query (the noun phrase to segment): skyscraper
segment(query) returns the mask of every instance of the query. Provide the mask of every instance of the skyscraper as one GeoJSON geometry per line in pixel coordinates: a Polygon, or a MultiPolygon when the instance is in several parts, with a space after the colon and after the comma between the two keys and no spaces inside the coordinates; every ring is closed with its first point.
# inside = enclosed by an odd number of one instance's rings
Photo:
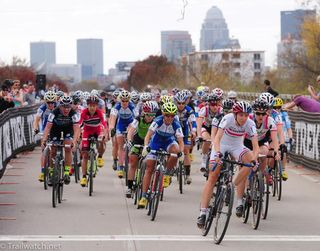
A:
{"type": "Polygon", "coordinates": [[[281,40],[292,39],[297,40],[301,40],[301,26],[306,18],[315,18],[316,16],[316,10],[309,10],[297,9],[299,10],[289,11],[281,11],[281,40]]]}
{"type": "Polygon", "coordinates": [[[227,48],[240,48],[239,40],[230,40],[229,36],[229,32],[227,24],[220,9],[214,6],[207,11],[205,20],[202,25],[200,41],[200,50],[224,49],[227,48]]]}
{"type": "Polygon", "coordinates": [[[176,62],[182,57],[180,56],[186,55],[191,52],[194,51],[194,45],[193,47],[192,42],[191,35],[187,32],[189,31],[161,31],[161,54],[166,56],[167,57],[169,61],[176,62]]]}
{"type": "Polygon", "coordinates": [[[57,63],[56,62],[56,53],[55,42],[45,42],[42,41],[38,42],[31,42],[30,45],[30,62],[32,67],[36,69],[39,68],[46,69],[48,65],[57,63]]]}
{"type": "Polygon", "coordinates": [[[97,77],[102,74],[103,74],[103,40],[101,39],[78,39],[77,42],[77,64],[81,64],[82,79],[85,80],[89,80],[97,77]]]}

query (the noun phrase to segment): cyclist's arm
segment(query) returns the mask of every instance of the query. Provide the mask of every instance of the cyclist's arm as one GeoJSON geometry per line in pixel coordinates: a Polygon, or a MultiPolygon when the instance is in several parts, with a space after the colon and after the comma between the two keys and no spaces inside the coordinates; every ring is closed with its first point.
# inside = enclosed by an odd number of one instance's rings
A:
{"type": "Polygon", "coordinates": [[[288,128],[287,130],[288,136],[291,140],[293,137],[293,133],[291,128],[288,128]]]}
{"type": "Polygon", "coordinates": [[[183,137],[178,137],[177,140],[179,145],[179,149],[182,154],[184,151],[184,146],[183,137]]]}
{"type": "Polygon", "coordinates": [[[285,139],[283,131],[283,124],[277,124],[277,130],[279,138],[280,144],[284,144],[285,143],[285,139]]]}
{"type": "Polygon", "coordinates": [[[74,133],[73,144],[76,145],[80,136],[80,127],[78,123],[77,124],[73,124],[73,129],[74,133]]]}
{"type": "Polygon", "coordinates": [[[131,124],[129,125],[127,131],[128,129],[127,139],[128,141],[132,141],[133,139],[134,134],[136,133],[136,130],[131,124]]]}
{"type": "Polygon", "coordinates": [[[41,117],[38,115],[36,115],[33,125],[33,129],[35,130],[39,130],[39,124],[41,117]]]}
{"type": "Polygon", "coordinates": [[[258,139],[257,135],[253,135],[255,136],[252,136],[251,140],[253,148],[253,160],[257,160],[259,155],[259,148],[258,139]]]}
{"type": "Polygon", "coordinates": [[[148,146],[151,138],[154,133],[155,132],[149,129],[145,138],[144,143],[145,146],[148,146]]]}
{"type": "Polygon", "coordinates": [[[197,129],[197,133],[198,137],[201,137],[201,131],[202,125],[204,118],[205,117],[199,117],[196,119],[197,129]]]}
{"type": "Polygon", "coordinates": [[[211,131],[211,141],[212,143],[211,143],[213,147],[213,144],[215,137],[218,131],[218,127],[216,127],[212,126],[211,131]]]}
{"type": "Polygon", "coordinates": [[[216,152],[220,152],[220,145],[221,139],[224,133],[224,129],[220,128],[217,131],[216,135],[214,139],[214,151],[216,152]]]}
{"type": "Polygon", "coordinates": [[[50,133],[51,129],[53,124],[51,123],[47,123],[46,127],[45,128],[42,140],[42,144],[43,143],[46,141],[47,141],[49,133],[50,133]]]}
{"type": "Polygon", "coordinates": [[[278,153],[279,145],[277,135],[277,131],[270,131],[270,136],[272,141],[270,145],[270,147],[274,149],[275,153],[276,151],[278,155],[278,153]]]}

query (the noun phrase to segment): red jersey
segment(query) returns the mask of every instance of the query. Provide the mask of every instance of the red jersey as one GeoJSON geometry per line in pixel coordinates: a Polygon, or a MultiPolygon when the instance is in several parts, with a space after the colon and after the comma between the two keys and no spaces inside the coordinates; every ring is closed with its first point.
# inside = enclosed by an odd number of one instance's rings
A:
{"type": "Polygon", "coordinates": [[[80,123],[83,123],[84,127],[83,130],[86,131],[93,131],[100,130],[107,127],[103,112],[99,109],[97,109],[95,113],[92,115],[89,113],[88,108],[85,108],[81,113],[80,123]]]}

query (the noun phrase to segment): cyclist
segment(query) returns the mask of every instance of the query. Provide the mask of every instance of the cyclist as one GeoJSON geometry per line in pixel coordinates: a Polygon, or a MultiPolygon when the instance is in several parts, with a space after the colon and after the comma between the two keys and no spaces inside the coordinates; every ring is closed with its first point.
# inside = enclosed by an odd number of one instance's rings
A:
{"type": "MultiPolygon", "coordinates": [[[[283,131],[285,138],[285,142],[287,146],[290,150],[292,150],[293,140],[293,135],[291,125],[291,121],[290,121],[288,113],[286,111],[282,110],[283,102],[283,100],[282,99],[277,97],[274,102],[274,109],[278,112],[280,113],[283,123],[283,131]]],[[[283,157],[283,162],[282,160],[283,166],[283,170],[285,170],[287,161],[286,157],[286,153],[283,157]]]]}
{"type": "MultiPolygon", "coordinates": [[[[268,93],[262,93],[259,97],[267,102],[270,108],[268,112],[269,116],[270,116],[274,119],[276,123],[278,136],[280,145],[279,145],[281,154],[282,153],[286,153],[287,152],[287,148],[285,143],[285,139],[283,131],[283,122],[280,113],[274,109],[273,110],[274,101],[274,97],[272,94],[268,93]]],[[[284,168],[283,166],[282,177],[282,178],[284,181],[288,179],[288,175],[286,171],[285,172],[284,168]]]]}
{"type": "Polygon", "coordinates": [[[109,140],[109,134],[106,122],[102,110],[98,109],[99,99],[96,95],[91,94],[86,101],[88,107],[82,111],[81,116],[80,122],[85,126],[83,128],[81,149],[82,161],[82,172],[83,176],[80,181],[80,185],[84,187],[87,183],[87,166],[89,145],[88,138],[93,135],[97,138],[101,139],[103,141],[98,142],[98,149],[97,166],[101,168],[104,164],[104,161],[102,157],[105,150],[105,140],[109,140]]]}
{"type": "Polygon", "coordinates": [[[187,93],[181,91],[177,93],[174,97],[178,110],[177,109],[177,114],[179,118],[180,124],[181,125],[184,137],[183,139],[184,143],[184,167],[186,171],[186,180],[187,184],[191,184],[192,180],[190,176],[191,161],[190,160],[190,149],[192,144],[192,140],[195,139],[196,135],[196,119],[194,113],[194,111],[188,106],[186,104],[188,98],[187,93]]]}
{"type": "Polygon", "coordinates": [[[202,161],[200,171],[202,172],[206,172],[206,169],[207,155],[209,151],[210,145],[210,138],[212,121],[214,117],[221,113],[221,108],[220,106],[221,102],[221,98],[213,94],[210,94],[208,100],[208,104],[200,109],[197,120],[197,134],[199,138],[199,142],[200,142],[204,141],[202,147],[202,161]]]}
{"type": "MultiPolygon", "coordinates": [[[[180,158],[184,149],[183,138],[183,134],[182,129],[179,122],[177,118],[175,118],[177,111],[177,106],[171,102],[167,102],[162,107],[162,115],[156,118],[152,123],[145,138],[144,143],[144,148],[142,154],[144,157],[147,153],[147,147],[149,146],[151,150],[156,150],[163,149],[170,153],[175,153],[180,158]]],[[[155,167],[156,161],[156,156],[150,152],[147,157],[146,164],[146,169],[143,181],[142,196],[138,204],[138,208],[144,208],[147,203],[147,191],[150,184],[152,174],[155,167]]],[[[170,183],[170,176],[177,162],[177,158],[170,156],[166,163],[167,171],[164,177],[163,187],[168,187],[170,183]]]]}
{"type": "MultiPolygon", "coordinates": [[[[63,133],[64,139],[64,144],[72,144],[74,149],[78,140],[80,134],[79,121],[79,117],[76,111],[71,108],[72,103],[72,99],[68,96],[63,96],[60,100],[59,106],[54,109],[50,114],[48,118],[48,122],[45,128],[44,133],[42,140],[42,145],[44,146],[48,138],[53,141],[60,140],[61,137],[61,133],[63,133]]],[[[65,150],[65,157],[64,180],[64,184],[70,184],[70,178],[69,173],[72,160],[72,154],[71,149],[66,147],[65,150]]],[[[52,148],[51,155],[52,157],[55,156],[55,148],[52,148]]]]}
{"type": "Polygon", "coordinates": [[[143,104],[142,108],[142,112],[141,116],[135,118],[135,120],[129,125],[127,138],[131,149],[129,157],[129,163],[130,163],[128,175],[128,189],[126,193],[126,198],[130,198],[132,194],[133,182],[136,170],[138,166],[139,156],[141,155],[142,149],[137,148],[133,145],[144,145],[144,139],[153,120],[155,118],[158,107],[157,103],[154,101],[148,101],[143,104]]]}
{"type": "MultiPolygon", "coordinates": [[[[50,113],[52,112],[56,105],[56,95],[53,91],[49,91],[45,93],[44,98],[45,103],[40,106],[37,111],[33,126],[34,132],[36,134],[37,134],[45,129],[48,119],[50,113]],[[39,130],[39,125],[41,119],[40,129],[39,130]]],[[[42,153],[41,160],[41,172],[38,178],[39,181],[42,182],[44,181],[44,169],[45,161],[44,156],[42,153]]],[[[44,147],[42,147],[42,152],[44,149],[44,147]]]]}
{"type": "Polygon", "coordinates": [[[236,91],[230,90],[227,95],[228,99],[230,99],[236,102],[237,100],[237,93],[235,92],[236,91]]]}
{"type": "Polygon", "coordinates": [[[110,122],[110,133],[113,138],[116,134],[116,138],[118,145],[119,165],[117,169],[117,174],[119,178],[122,178],[124,173],[124,135],[126,132],[129,125],[133,120],[135,116],[134,111],[134,105],[130,101],[130,94],[127,90],[122,90],[119,95],[120,102],[115,105],[111,111],[110,122]]]}
{"type": "MultiPolygon", "coordinates": [[[[252,111],[250,104],[243,101],[234,103],[232,110],[234,112],[224,116],[219,126],[217,134],[213,143],[213,147],[210,158],[210,164],[209,177],[205,185],[202,193],[200,214],[197,221],[198,228],[203,228],[206,219],[206,215],[210,199],[211,199],[214,186],[219,176],[222,164],[220,159],[222,154],[223,155],[228,152],[237,160],[244,163],[249,163],[254,161],[257,159],[259,150],[256,130],[254,122],[249,119],[249,115],[252,111]],[[246,133],[251,138],[253,146],[253,151],[251,151],[243,145],[243,138],[246,133]]],[[[237,207],[236,212],[237,216],[241,216],[243,210],[242,199],[244,192],[244,184],[250,172],[249,168],[244,167],[240,169],[234,182],[237,187],[237,207]]]]}

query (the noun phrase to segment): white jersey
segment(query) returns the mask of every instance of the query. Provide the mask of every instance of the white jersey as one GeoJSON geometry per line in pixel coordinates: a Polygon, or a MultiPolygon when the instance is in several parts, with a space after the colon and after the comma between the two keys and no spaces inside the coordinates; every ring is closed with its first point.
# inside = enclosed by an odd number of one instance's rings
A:
{"type": "Polygon", "coordinates": [[[257,136],[257,133],[255,124],[252,120],[248,118],[246,122],[243,126],[239,126],[236,121],[233,113],[230,113],[223,117],[219,125],[219,128],[223,129],[224,133],[221,140],[221,144],[226,145],[243,145],[243,141],[245,136],[250,139],[254,136],[257,136]]]}
{"type": "MultiPolygon", "coordinates": [[[[256,124],[256,128],[258,137],[258,141],[264,140],[266,136],[267,138],[267,132],[270,131],[277,131],[276,123],[274,119],[272,117],[268,116],[264,116],[262,123],[258,128],[256,124]]],[[[255,117],[253,115],[252,120],[255,121],[255,117]]],[[[248,138],[247,135],[246,138],[248,138]]]]}

